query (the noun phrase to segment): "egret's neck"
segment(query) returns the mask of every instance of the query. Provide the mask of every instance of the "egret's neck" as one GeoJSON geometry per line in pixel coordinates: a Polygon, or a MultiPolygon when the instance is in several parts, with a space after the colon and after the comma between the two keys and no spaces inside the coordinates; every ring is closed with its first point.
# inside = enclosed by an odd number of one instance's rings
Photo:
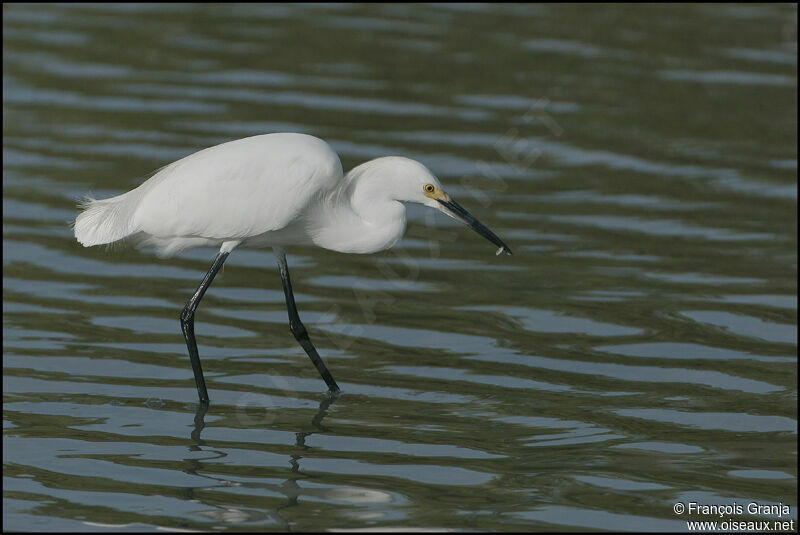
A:
{"type": "Polygon", "coordinates": [[[365,175],[357,176],[350,178],[349,173],[346,179],[351,178],[347,189],[350,199],[350,204],[355,213],[368,224],[377,225],[390,225],[394,222],[402,221],[405,226],[405,205],[391,197],[391,190],[380,180],[375,180],[365,175]]]}
{"type": "Polygon", "coordinates": [[[392,199],[391,190],[383,181],[372,176],[359,166],[346,175],[341,187],[323,200],[320,215],[314,218],[309,229],[315,244],[330,249],[342,252],[359,253],[372,253],[392,247],[404,235],[406,224],[406,208],[402,202],[392,199]]]}

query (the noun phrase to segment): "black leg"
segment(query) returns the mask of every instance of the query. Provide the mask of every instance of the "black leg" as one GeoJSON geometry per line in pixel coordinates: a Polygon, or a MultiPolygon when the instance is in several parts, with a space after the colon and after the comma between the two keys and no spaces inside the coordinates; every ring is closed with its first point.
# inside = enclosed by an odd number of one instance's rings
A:
{"type": "Polygon", "coordinates": [[[326,383],[330,391],[335,393],[341,391],[320,357],[317,351],[311,342],[306,329],[299,317],[296,306],[292,290],[285,254],[282,250],[276,249],[275,253],[277,257],[284,290],[288,313],[290,329],[296,339],[304,349],[326,383]]]}
{"type": "Polygon", "coordinates": [[[194,294],[189,300],[183,310],[180,316],[182,329],[187,345],[194,374],[199,397],[201,403],[207,403],[209,400],[201,365],[194,333],[194,318],[195,312],[200,301],[229,254],[228,252],[220,252],[215,259],[211,267],[204,277],[200,285],[194,294]]]}

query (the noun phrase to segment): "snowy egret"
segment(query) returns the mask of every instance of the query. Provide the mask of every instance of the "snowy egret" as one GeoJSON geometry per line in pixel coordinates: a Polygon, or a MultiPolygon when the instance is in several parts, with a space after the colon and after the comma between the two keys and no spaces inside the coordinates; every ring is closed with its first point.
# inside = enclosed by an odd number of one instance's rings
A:
{"type": "Polygon", "coordinates": [[[445,193],[436,177],[422,164],[404,157],[383,157],[366,162],[344,175],[339,157],[326,142],[306,134],[278,133],[248,137],[204,149],[161,168],[137,188],[106,200],[85,199],[74,223],[74,236],[85,248],[129,238],[139,245],[155,245],[161,256],[170,256],[190,247],[205,246],[220,247],[214,262],[179,315],[201,403],[207,403],[208,397],[194,333],[194,317],[198,304],[231,251],[238,246],[271,246],[276,254],[288,311],[290,329],[332,392],[340,389],[314,347],[297,312],[284,250],[285,245],[311,244],[343,253],[371,253],[391,248],[404,234],[406,225],[405,202],[416,202],[436,209],[464,223],[499,247],[497,254],[512,254],[507,245],[445,193]]]}

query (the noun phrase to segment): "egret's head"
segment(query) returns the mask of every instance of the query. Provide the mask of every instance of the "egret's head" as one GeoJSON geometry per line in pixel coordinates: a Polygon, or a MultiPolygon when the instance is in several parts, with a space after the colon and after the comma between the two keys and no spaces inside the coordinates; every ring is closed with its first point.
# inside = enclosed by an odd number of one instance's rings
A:
{"type": "Polygon", "coordinates": [[[423,164],[408,158],[391,156],[380,158],[367,162],[372,179],[377,187],[383,188],[384,192],[393,200],[404,202],[414,202],[437,208],[437,203],[431,196],[432,191],[441,192],[441,186],[438,180],[423,164]]]}
{"type": "Polygon", "coordinates": [[[463,207],[454,201],[443,189],[439,181],[424,165],[411,159],[400,157],[386,157],[373,160],[359,167],[369,166],[364,172],[368,171],[376,179],[374,185],[380,188],[394,200],[404,202],[416,202],[439,210],[449,216],[467,225],[484,237],[499,247],[497,254],[504,252],[510,255],[512,251],[500,238],[466,211],[463,207]]]}

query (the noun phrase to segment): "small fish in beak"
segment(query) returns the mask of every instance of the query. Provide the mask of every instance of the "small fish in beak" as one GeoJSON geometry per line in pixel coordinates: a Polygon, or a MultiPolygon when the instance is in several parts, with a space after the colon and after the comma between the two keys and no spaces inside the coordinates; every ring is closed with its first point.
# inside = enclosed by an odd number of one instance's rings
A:
{"type": "Polygon", "coordinates": [[[496,253],[497,256],[504,252],[509,255],[513,255],[511,249],[494,233],[474,217],[465,209],[459,204],[450,198],[448,194],[444,194],[435,200],[441,204],[440,210],[449,216],[467,225],[479,234],[487,239],[499,247],[496,253]]]}

